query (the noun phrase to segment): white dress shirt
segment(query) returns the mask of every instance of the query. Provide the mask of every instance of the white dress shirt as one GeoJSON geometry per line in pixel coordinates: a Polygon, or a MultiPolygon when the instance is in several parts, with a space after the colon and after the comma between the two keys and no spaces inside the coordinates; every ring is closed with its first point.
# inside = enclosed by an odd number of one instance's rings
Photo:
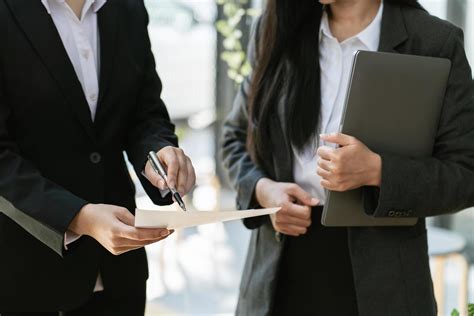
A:
{"type": "Polygon", "coordinates": [[[299,152],[293,147],[293,168],[295,182],[314,197],[320,200],[320,205],[324,205],[326,198],[325,189],[320,185],[321,177],[316,173],[318,156],[316,152],[318,146],[327,145],[319,142],[319,134],[325,134],[338,132],[342,116],[346,93],[351,72],[354,53],[358,50],[377,51],[379,45],[383,7],[382,1],[374,19],[364,30],[340,43],[332,34],[329,26],[328,15],[324,12],[322,18],[319,35],[319,54],[321,89],[321,102],[320,119],[317,134],[318,138],[299,152]]]}
{"type": "MultiPolygon", "coordinates": [[[[99,93],[99,89],[100,49],[97,13],[105,4],[107,0],[85,0],[80,20],[65,0],[41,0],[47,11],[50,15],[56,27],[69,58],[73,66],[78,79],[81,85],[89,107],[91,115],[91,119],[94,120],[96,112],[99,93]]],[[[65,247],[67,250],[67,245],[77,240],[80,236],[70,232],[65,234],[65,247]]],[[[94,292],[103,290],[102,280],[99,273],[94,292]]]]}

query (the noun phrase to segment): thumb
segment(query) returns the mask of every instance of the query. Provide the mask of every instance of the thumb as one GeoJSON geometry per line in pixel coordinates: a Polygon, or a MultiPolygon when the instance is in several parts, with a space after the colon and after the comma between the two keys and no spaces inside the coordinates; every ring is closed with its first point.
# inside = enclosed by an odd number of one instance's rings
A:
{"type": "Polygon", "coordinates": [[[345,134],[339,133],[333,133],[329,134],[321,134],[320,137],[322,140],[327,142],[337,144],[341,146],[345,146],[350,145],[356,142],[357,140],[353,137],[345,134]]]}
{"type": "Polygon", "coordinates": [[[320,201],[318,199],[314,198],[308,193],[301,188],[300,186],[296,185],[294,185],[290,190],[289,194],[296,199],[301,203],[308,206],[316,206],[318,205],[320,201]]]}
{"type": "Polygon", "coordinates": [[[124,209],[119,212],[117,212],[116,217],[123,223],[129,226],[134,226],[135,219],[134,215],[130,213],[127,209],[124,209]]]}
{"type": "Polygon", "coordinates": [[[165,190],[167,187],[165,182],[158,173],[156,173],[153,169],[150,164],[148,161],[145,167],[144,175],[152,185],[156,187],[161,190],[165,190]]]}

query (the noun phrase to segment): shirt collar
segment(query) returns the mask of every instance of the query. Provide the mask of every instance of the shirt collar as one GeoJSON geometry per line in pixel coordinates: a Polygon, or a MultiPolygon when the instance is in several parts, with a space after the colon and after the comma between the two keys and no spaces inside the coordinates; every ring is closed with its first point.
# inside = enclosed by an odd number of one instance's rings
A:
{"type": "Polygon", "coordinates": [[[321,19],[320,30],[320,40],[325,36],[329,38],[334,38],[334,37],[331,32],[329,25],[328,15],[326,9],[326,5],[323,9],[323,14],[321,19]]]}
{"type": "MultiPolygon", "coordinates": [[[[104,6],[107,1],[108,0],[87,0],[84,6],[85,7],[87,7],[87,2],[91,2],[91,6],[94,11],[94,13],[96,13],[104,6]]],[[[45,7],[48,13],[51,14],[50,2],[64,3],[66,1],[64,0],[41,0],[42,3],[45,7]]]]}
{"type": "MultiPolygon", "coordinates": [[[[381,26],[383,11],[383,1],[381,1],[378,11],[375,17],[369,25],[363,30],[359,33],[345,40],[344,42],[348,41],[354,38],[359,39],[369,50],[374,51],[378,50],[378,46],[380,38],[381,26]]],[[[330,30],[328,16],[326,10],[324,10],[321,22],[320,29],[320,41],[324,35],[329,38],[334,38],[330,30]]]]}

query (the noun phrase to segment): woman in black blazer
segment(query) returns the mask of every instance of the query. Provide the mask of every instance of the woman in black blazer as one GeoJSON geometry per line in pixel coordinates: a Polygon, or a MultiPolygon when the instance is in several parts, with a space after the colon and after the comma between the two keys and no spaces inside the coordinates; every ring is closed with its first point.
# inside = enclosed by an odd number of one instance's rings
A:
{"type": "Polygon", "coordinates": [[[56,316],[61,315],[137,316],[145,314],[147,262],[144,246],[165,239],[171,231],[158,229],[134,228],[135,189],[123,156],[125,151],[147,193],[156,204],[171,204],[171,195],[162,196],[158,188],[164,189],[165,185],[147,160],[148,153],[153,150],[168,169],[168,183],[185,195],[194,185],[195,173],[190,160],[179,147],[173,125],[161,97],[162,85],[157,73],[147,29],[148,17],[143,0],[84,1],[0,0],[0,315],[56,316]]]}
{"type": "Polygon", "coordinates": [[[225,126],[223,148],[225,164],[238,193],[237,202],[240,209],[281,206],[281,211],[275,216],[244,220],[245,225],[253,231],[241,287],[237,315],[437,315],[429,267],[425,222],[425,217],[455,212],[474,204],[474,105],[470,85],[471,71],[464,52],[462,31],[453,25],[430,15],[415,1],[361,0],[355,1],[269,0],[263,16],[259,21],[249,50],[254,72],[243,84],[225,126]],[[354,49],[370,50],[447,58],[451,60],[452,66],[432,158],[415,159],[374,152],[350,135],[335,134],[341,115],[341,96],[346,88],[348,60],[354,49]],[[342,191],[364,187],[366,211],[377,218],[399,214],[421,218],[414,227],[329,228],[321,226],[320,219],[325,197],[324,189],[342,191]],[[332,144],[342,145],[337,150],[332,144]]]}

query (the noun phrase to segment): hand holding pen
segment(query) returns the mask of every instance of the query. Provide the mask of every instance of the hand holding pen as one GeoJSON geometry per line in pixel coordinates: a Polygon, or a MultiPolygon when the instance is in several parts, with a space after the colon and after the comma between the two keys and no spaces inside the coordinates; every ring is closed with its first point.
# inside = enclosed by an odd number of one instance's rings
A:
{"type": "Polygon", "coordinates": [[[180,198],[189,192],[195,184],[196,177],[194,168],[189,157],[187,157],[182,149],[169,146],[162,149],[157,153],[151,152],[149,155],[144,172],[145,177],[156,187],[162,190],[170,189],[176,202],[178,202],[183,209],[185,203],[180,203],[180,198]],[[153,163],[151,162],[153,158],[157,160],[153,163]],[[162,171],[159,170],[161,165],[162,171]]]}

